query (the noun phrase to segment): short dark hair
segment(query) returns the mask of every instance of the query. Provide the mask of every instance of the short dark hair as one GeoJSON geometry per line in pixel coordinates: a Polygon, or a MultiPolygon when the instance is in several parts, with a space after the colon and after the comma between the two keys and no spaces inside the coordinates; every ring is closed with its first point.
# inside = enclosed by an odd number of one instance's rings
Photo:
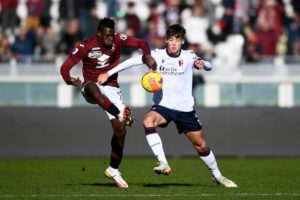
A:
{"type": "Polygon", "coordinates": [[[186,32],[185,28],[178,24],[173,24],[175,25],[172,25],[167,29],[166,34],[167,38],[173,37],[173,36],[177,38],[183,38],[184,40],[186,32]]]}
{"type": "Polygon", "coordinates": [[[105,18],[101,18],[99,21],[97,29],[99,32],[103,27],[107,27],[113,29],[115,28],[115,24],[114,20],[110,18],[104,17],[105,18]]]}

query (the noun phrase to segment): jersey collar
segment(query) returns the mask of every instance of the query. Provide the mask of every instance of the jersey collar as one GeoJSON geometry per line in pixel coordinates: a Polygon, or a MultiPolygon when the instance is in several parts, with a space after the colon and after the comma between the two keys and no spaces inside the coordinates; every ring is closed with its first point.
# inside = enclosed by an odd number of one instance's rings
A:
{"type": "Polygon", "coordinates": [[[167,49],[166,47],[166,52],[168,56],[175,58],[179,57],[182,51],[181,49],[178,55],[172,55],[168,53],[167,49]]]}

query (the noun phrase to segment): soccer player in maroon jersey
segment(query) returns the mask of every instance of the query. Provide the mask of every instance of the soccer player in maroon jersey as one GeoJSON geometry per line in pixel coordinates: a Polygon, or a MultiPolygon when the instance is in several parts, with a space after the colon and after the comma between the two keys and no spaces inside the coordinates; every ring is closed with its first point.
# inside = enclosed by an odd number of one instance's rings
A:
{"type": "Polygon", "coordinates": [[[125,125],[132,126],[133,122],[129,108],[124,104],[118,82],[117,83],[118,74],[111,76],[105,83],[101,84],[97,82],[98,76],[117,66],[121,55],[121,48],[126,47],[141,48],[143,53],[143,60],[148,66],[150,68],[155,70],[156,66],[156,62],[151,55],[149,46],[146,42],[140,39],[115,32],[115,21],[109,18],[101,18],[97,30],[97,34],[81,42],[63,64],[61,67],[61,74],[65,82],[69,85],[79,86],[82,85],[82,93],[88,103],[97,104],[105,111],[109,118],[112,125],[113,133],[111,143],[112,151],[111,149],[110,165],[105,172],[105,176],[115,181],[118,187],[125,188],[129,186],[122,177],[118,169],[123,156],[123,150],[126,132],[125,125]],[[70,75],[70,69],[81,60],[83,65],[82,70],[84,80],[82,84],[80,79],[70,75]]]}

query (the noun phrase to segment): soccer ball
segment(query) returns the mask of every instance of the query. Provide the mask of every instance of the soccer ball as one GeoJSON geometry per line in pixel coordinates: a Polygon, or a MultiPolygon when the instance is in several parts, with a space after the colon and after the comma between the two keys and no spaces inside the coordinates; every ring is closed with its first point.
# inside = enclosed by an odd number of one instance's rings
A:
{"type": "Polygon", "coordinates": [[[145,73],[142,78],[142,85],[145,90],[152,93],[155,92],[159,91],[162,88],[163,84],[163,79],[161,74],[159,73],[150,71],[150,72],[145,73]]]}

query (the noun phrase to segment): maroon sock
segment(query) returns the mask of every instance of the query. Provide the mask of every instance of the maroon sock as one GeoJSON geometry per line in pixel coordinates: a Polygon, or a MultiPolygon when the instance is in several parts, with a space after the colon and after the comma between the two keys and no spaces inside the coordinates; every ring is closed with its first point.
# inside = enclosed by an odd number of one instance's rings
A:
{"type": "Polygon", "coordinates": [[[111,150],[110,166],[116,169],[118,169],[119,166],[121,162],[123,155],[123,146],[121,141],[118,141],[117,137],[113,136],[111,143],[112,151],[111,150]]]}
{"type": "Polygon", "coordinates": [[[102,108],[114,116],[117,117],[120,112],[118,108],[113,104],[112,104],[108,98],[104,98],[104,100],[102,104],[101,105],[102,108]]]}

